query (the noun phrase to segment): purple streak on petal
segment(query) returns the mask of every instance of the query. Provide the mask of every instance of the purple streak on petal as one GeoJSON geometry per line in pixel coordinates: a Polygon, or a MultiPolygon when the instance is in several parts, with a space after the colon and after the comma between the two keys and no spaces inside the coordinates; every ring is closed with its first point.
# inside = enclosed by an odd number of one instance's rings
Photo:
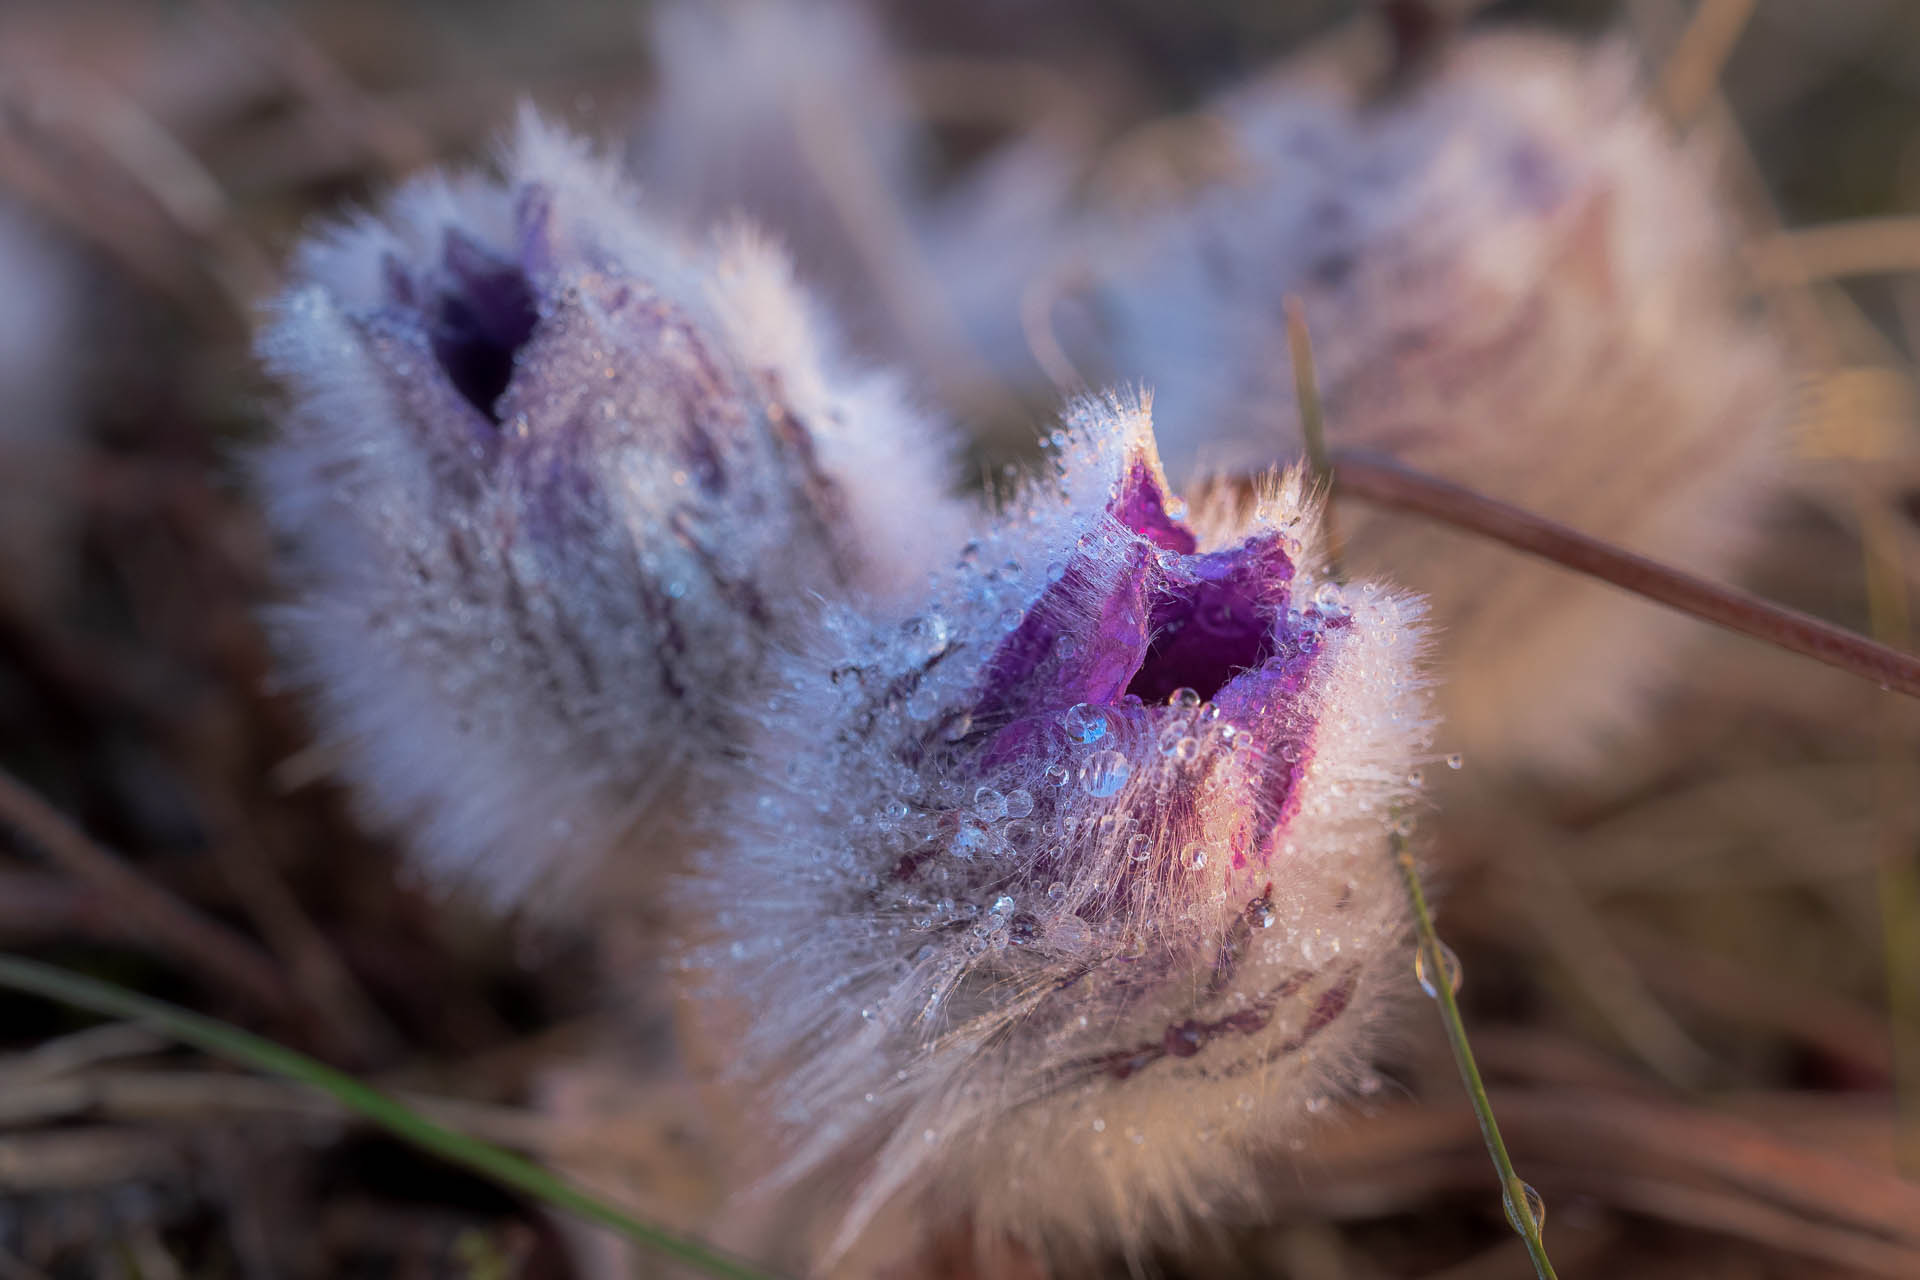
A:
{"type": "Polygon", "coordinates": [[[381,256],[381,269],[384,301],[388,306],[404,309],[415,309],[419,304],[415,282],[405,266],[395,254],[388,252],[381,256]]]}
{"type": "Polygon", "coordinates": [[[1166,498],[1147,458],[1138,453],[1128,459],[1126,473],[1121,482],[1120,493],[1109,506],[1109,512],[1126,527],[1158,547],[1185,555],[1195,552],[1197,544],[1193,534],[1166,513],[1166,498]]]}
{"type": "Polygon", "coordinates": [[[496,427],[445,379],[421,375],[437,363],[417,310],[389,305],[351,320],[424,454],[431,459],[436,479],[462,500],[471,500],[481,491],[482,477],[492,468],[499,452],[499,433],[496,427]]]}
{"type": "Polygon", "coordinates": [[[520,189],[516,198],[515,219],[519,261],[523,271],[529,278],[540,280],[552,275],[557,259],[553,213],[553,192],[546,184],[530,183],[520,189]]]}
{"type": "Polygon", "coordinates": [[[992,658],[974,711],[975,717],[1048,718],[1076,704],[1115,705],[1148,650],[1148,619],[1157,559],[1149,546],[1138,542],[1129,547],[1117,571],[1091,557],[1075,556],[1060,581],[1050,585],[992,658]],[[1070,634],[1074,647],[1070,656],[1059,657],[1058,640],[1070,634]],[[1089,601],[1099,602],[1090,623],[1087,617],[1089,601]]]}

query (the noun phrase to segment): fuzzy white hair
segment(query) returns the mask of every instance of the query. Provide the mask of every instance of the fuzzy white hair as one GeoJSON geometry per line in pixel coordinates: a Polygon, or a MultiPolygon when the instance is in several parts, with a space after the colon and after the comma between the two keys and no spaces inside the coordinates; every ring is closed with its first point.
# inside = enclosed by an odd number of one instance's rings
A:
{"type": "Polygon", "coordinates": [[[945,435],[907,403],[893,380],[852,367],[817,307],[795,287],[785,257],[743,224],[695,241],[650,214],[613,168],[526,112],[499,162],[499,175],[428,176],[402,189],[384,207],[309,240],[259,348],[289,393],[281,432],[257,459],[268,512],[284,544],[289,603],[276,618],[297,672],[313,689],[322,728],[372,817],[410,832],[427,873],[511,901],[573,886],[692,762],[726,750],[763,680],[764,655],[832,598],[879,604],[922,576],[965,512],[947,493],[945,435]]]}
{"type": "Polygon", "coordinates": [[[917,614],[903,623],[832,611],[816,641],[788,662],[747,746],[761,784],[725,796],[708,846],[674,896],[705,1054],[735,1090],[741,1148],[761,1156],[773,1235],[790,1240],[811,1227],[826,1259],[887,1253],[890,1215],[905,1215],[913,1234],[966,1217],[985,1247],[1009,1238],[1053,1257],[1082,1257],[1174,1239],[1253,1192],[1255,1160],[1301,1132],[1361,1065],[1410,961],[1404,900],[1386,844],[1389,825],[1416,800],[1408,775],[1432,734],[1417,659],[1425,636],[1415,599],[1318,578],[1315,512],[1296,473],[1268,485],[1257,507],[1220,497],[1183,520],[1171,497],[1135,527],[1115,508],[1131,487],[1165,495],[1144,406],[1120,401],[1083,403],[1060,434],[1055,482],[1032,487],[971,543],[917,614]],[[1257,626],[1278,639],[1220,687],[1143,702],[1146,666],[1127,674],[1189,619],[1161,617],[1160,605],[1232,571],[1258,546],[1257,626]],[[1113,686],[1100,704],[1054,705],[1048,691],[1070,668],[1113,686]]]}

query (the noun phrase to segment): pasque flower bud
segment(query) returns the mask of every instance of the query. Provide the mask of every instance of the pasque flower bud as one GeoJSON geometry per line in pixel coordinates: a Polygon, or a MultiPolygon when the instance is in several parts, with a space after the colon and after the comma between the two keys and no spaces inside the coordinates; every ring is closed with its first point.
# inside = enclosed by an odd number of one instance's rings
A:
{"type": "MultiPolygon", "coordinates": [[[[1509,35],[1463,40],[1384,102],[1360,100],[1313,64],[1225,97],[1215,108],[1240,153],[1240,173],[1172,210],[1110,230],[1095,259],[1113,369],[1153,385],[1174,470],[1255,470],[1298,449],[1299,429],[1279,301],[1291,293],[1306,302],[1333,443],[1379,450],[1621,543],[1710,574],[1725,574],[1754,535],[1792,395],[1780,346],[1739,309],[1730,270],[1730,220],[1714,196],[1711,152],[1675,140],[1648,104],[1628,50],[1509,35]]],[[[1678,638],[1657,614],[1470,540],[1356,512],[1342,513],[1356,563],[1428,592],[1445,649],[1448,740],[1500,765],[1568,764],[1592,753],[1632,712],[1678,638]]]]}
{"type": "Polygon", "coordinates": [[[284,632],[346,773],[378,819],[412,829],[430,872],[474,881],[506,900],[551,874],[582,870],[690,763],[724,752],[758,691],[766,657],[830,599],[877,599],[924,578],[926,549],[945,544],[955,509],[943,488],[944,445],[884,378],[850,373],[782,254],[742,226],[691,244],[642,211],[624,183],[576,144],[527,117],[502,159],[500,177],[425,178],[403,190],[383,210],[309,242],[260,348],[289,393],[282,431],[259,458],[269,513],[287,548],[284,632]]]}
{"type": "Polygon", "coordinates": [[[1145,406],[1087,402],[1055,438],[1058,474],[1007,508],[904,624],[836,611],[814,645],[784,665],[748,752],[763,783],[728,797],[673,905],[687,931],[694,1011],[726,1083],[745,1091],[751,1150],[779,1152],[770,1181],[835,1229],[829,1248],[849,1247],[889,1208],[908,1208],[920,1230],[963,1214],[980,1234],[1059,1254],[1131,1246],[1175,1233],[1252,1189],[1251,1158],[1302,1127],[1364,1055],[1368,1031],[1407,972],[1406,916],[1385,840],[1412,797],[1410,771],[1428,742],[1417,601],[1318,575],[1315,514],[1297,473],[1273,483],[1257,505],[1219,496],[1187,514],[1162,477],[1145,406]]]}
{"type": "MultiPolygon", "coordinates": [[[[1712,577],[1735,573],[1773,489],[1794,387],[1782,346],[1742,308],[1732,264],[1736,232],[1719,187],[1713,130],[1676,137],[1649,103],[1640,62],[1627,46],[1492,32],[1436,46],[1387,89],[1336,50],[1307,53],[1216,97],[1170,137],[1160,168],[1145,131],[1104,158],[1073,153],[1050,133],[1016,141],[940,198],[897,184],[945,297],[1001,384],[1038,391],[1043,373],[1149,385],[1170,473],[1182,482],[1228,470],[1251,474],[1299,455],[1300,440],[1282,302],[1299,295],[1312,325],[1332,442],[1379,451],[1712,577]]],[[[1342,514],[1355,565],[1425,592],[1433,607],[1449,741],[1490,772],[1603,766],[1688,637],[1687,625],[1471,539],[1356,509],[1342,514]]],[[[795,58],[880,66],[873,31],[855,31],[837,48],[794,45],[795,58]]],[[[950,387],[955,370],[920,370],[930,386],[950,387]]],[[[735,117],[725,138],[766,136],[735,117]]],[[[906,126],[897,119],[871,133],[895,140],[906,126]]],[[[784,202],[770,194],[758,207],[779,217],[784,202]]],[[[809,78],[789,65],[783,84],[809,78]]]]}

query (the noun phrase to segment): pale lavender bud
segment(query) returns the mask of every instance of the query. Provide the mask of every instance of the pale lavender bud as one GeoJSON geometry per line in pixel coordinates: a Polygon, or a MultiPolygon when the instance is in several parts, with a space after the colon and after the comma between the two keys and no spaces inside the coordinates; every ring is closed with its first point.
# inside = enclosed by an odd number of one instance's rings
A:
{"type": "MultiPolygon", "coordinates": [[[[1280,302],[1289,293],[1304,299],[1333,443],[1377,450],[1697,571],[1724,577],[1755,537],[1792,408],[1792,375],[1780,345],[1741,310],[1732,268],[1733,222],[1718,194],[1710,130],[1677,141],[1647,102],[1637,61],[1626,48],[1499,34],[1459,42],[1387,102],[1368,101],[1313,62],[1225,97],[1212,109],[1239,156],[1233,175],[1173,209],[1107,227],[1092,260],[1113,371],[1151,383],[1173,473],[1261,468],[1298,450],[1299,429],[1280,302]]],[[[1629,724],[1685,633],[1658,614],[1472,540],[1356,509],[1342,514],[1355,562],[1428,593],[1450,674],[1441,699],[1451,743],[1496,766],[1562,765],[1594,759],[1611,731],[1629,724]]]]}
{"type": "Polygon", "coordinates": [[[1303,1129],[1367,1051],[1368,1035],[1409,962],[1404,904],[1386,842],[1431,729],[1416,660],[1424,636],[1415,600],[1318,576],[1315,513],[1296,472],[1251,504],[1222,497],[1186,517],[1161,475],[1145,407],[1086,403],[1060,434],[1057,483],[1034,488],[967,549],[921,613],[900,625],[836,613],[816,650],[784,668],[783,696],[749,746],[766,782],[731,799],[678,899],[709,1052],[745,1090],[753,1150],[779,1153],[772,1181],[834,1226],[836,1250],[869,1233],[882,1209],[907,1209],[919,1227],[965,1215],[979,1232],[1061,1254],[1144,1245],[1253,1190],[1252,1160],[1303,1129]]]}
{"type": "Polygon", "coordinates": [[[685,764],[720,752],[759,697],[765,657],[830,599],[877,599],[924,578],[930,548],[945,545],[957,511],[943,490],[943,442],[906,407],[890,381],[848,373],[782,255],[742,227],[690,245],[642,211],[624,183],[580,147],[527,116],[501,162],[501,177],[428,178],[403,189],[382,211],[307,244],[261,350],[290,393],[282,434],[259,459],[269,512],[288,549],[285,573],[295,599],[282,618],[299,674],[313,685],[323,728],[376,819],[412,830],[429,871],[515,897],[535,881],[576,874],[639,816],[685,764]]]}

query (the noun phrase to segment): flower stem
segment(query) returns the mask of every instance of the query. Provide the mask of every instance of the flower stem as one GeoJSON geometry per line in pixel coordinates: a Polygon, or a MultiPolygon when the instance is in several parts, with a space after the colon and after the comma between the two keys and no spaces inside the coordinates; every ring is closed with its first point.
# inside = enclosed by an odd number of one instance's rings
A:
{"type": "Polygon", "coordinates": [[[1665,605],[1696,618],[1816,660],[1909,696],[1920,697],[1920,659],[1823,621],[1620,548],[1559,523],[1449,481],[1423,473],[1384,456],[1354,451],[1336,451],[1327,456],[1336,491],[1387,508],[1417,514],[1494,540],[1665,605]]]}
{"type": "Polygon", "coordinates": [[[1539,1280],[1554,1280],[1555,1274],[1545,1250],[1538,1219],[1531,1206],[1530,1188],[1518,1177],[1502,1137],[1466,1033],[1452,984],[1453,963],[1444,951],[1433,923],[1415,861],[1402,836],[1391,836],[1391,847],[1414,912],[1420,950],[1433,995],[1438,1002],[1450,1048],[1477,1119],[1483,1140],[1498,1174],[1509,1220],[1522,1238],[1539,1280]]]}
{"type": "MultiPolygon", "coordinates": [[[[1416,923],[1419,952],[1440,1008],[1444,1030],[1498,1177],[1509,1220],[1522,1237],[1539,1280],[1554,1280],[1555,1275],[1542,1241],[1539,1218],[1532,1209],[1530,1188],[1518,1177],[1505,1146],[1475,1060],[1453,989],[1453,963],[1437,935],[1417,867],[1404,838],[1396,832],[1390,838],[1390,850],[1399,868],[1416,923]]],[[[1298,298],[1289,297],[1285,303],[1291,357],[1308,462],[1318,482],[1330,489],[1323,513],[1329,568],[1337,579],[1342,576],[1332,514],[1333,459],[1325,443],[1323,415],[1303,305],[1298,298]]]]}

